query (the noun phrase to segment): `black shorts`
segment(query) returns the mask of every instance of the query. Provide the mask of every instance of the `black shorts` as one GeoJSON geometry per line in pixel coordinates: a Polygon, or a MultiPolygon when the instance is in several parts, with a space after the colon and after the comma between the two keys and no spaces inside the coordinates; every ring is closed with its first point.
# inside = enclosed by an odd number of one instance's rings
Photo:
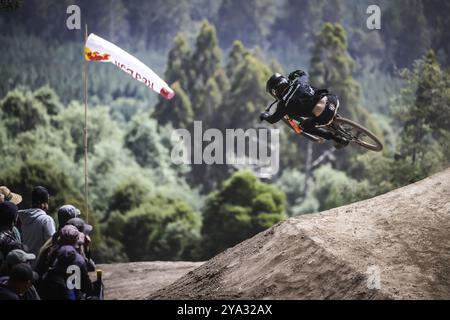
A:
{"type": "Polygon", "coordinates": [[[339,101],[336,95],[327,95],[327,102],[325,106],[325,109],[319,117],[315,118],[317,125],[322,126],[329,124],[333,119],[334,118],[336,113],[337,113],[337,109],[339,105],[339,101]]]}

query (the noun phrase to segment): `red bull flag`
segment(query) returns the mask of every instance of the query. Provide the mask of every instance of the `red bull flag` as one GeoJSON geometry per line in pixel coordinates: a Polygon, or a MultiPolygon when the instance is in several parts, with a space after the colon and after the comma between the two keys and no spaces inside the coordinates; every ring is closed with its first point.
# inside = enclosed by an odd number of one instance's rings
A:
{"type": "Polygon", "coordinates": [[[85,60],[92,61],[111,62],[135,79],[141,82],[167,99],[172,99],[175,95],[175,93],[164,80],[163,80],[151,69],[139,60],[125,51],[118,47],[112,43],[107,41],[96,35],[91,33],[87,39],[85,47],[85,60]]]}

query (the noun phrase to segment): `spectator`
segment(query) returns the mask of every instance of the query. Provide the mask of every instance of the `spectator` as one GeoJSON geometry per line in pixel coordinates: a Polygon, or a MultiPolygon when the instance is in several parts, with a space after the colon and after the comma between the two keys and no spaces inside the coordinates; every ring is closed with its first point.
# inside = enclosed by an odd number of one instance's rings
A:
{"type": "MultiPolygon", "coordinates": [[[[0,203],[4,202],[5,201],[9,201],[15,204],[15,205],[19,205],[22,201],[22,196],[18,194],[12,192],[5,186],[0,186],[0,203]]],[[[14,232],[17,239],[21,242],[21,238],[20,233],[16,226],[13,227],[13,232],[14,232]]]]}
{"type": "MultiPolygon", "coordinates": [[[[68,221],[72,219],[80,216],[80,211],[75,207],[71,205],[63,205],[58,211],[58,222],[59,226],[58,230],[42,247],[39,252],[37,260],[36,259],[35,269],[41,277],[47,270],[52,263],[50,253],[56,251],[60,234],[61,229],[66,225],[68,221]]],[[[92,230],[92,226],[86,224],[86,230],[88,234],[92,230]]],[[[83,219],[78,219],[80,220],[84,223],[83,219]]],[[[81,229],[80,232],[84,232],[81,229]]],[[[90,241],[90,239],[87,240],[90,241]]]]}
{"type": "MultiPolygon", "coordinates": [[[[0,278],[0,283],[5,281],[10,276],[11,272],[15,265],[22,263],[28,263],[31,267],[31,262],[35,259],[35,255],[29,254],[22,250],[16,249],[9,252],[3,264],[0,272],[3,278],[0,278]]],[[[37,292],[33,284],[22,296],[22,300],[40,300],[39,294],[37,292]]]]}
{"type": "Polygon", "coordinates": [[[80,248],[80,252],[79,252],[86,260],[88,268],[88,271],[95,271],[95,264],[93,260],[91,259],[90,242],[91,244],[90,233],[92,232],[93,228],[92,226],[86,223],[83,219],[79,218],[73,218],[68,221],[66,224],[75,226],[78,230],[80,232],[84,234],[84,239],[83,244],[80,248]]]}
{"type": "Polygon", "coordinates": [[[64,205],[58,209],[58,224],[59,226],[57,231],[53,235],[41,248],[38,257],[38,261],[39,259],[39,255],[41,255],[41,252],[48,252],[48,249],[56,243],[59,236],[59,232],[67,223],[67,221],[73,218],[79,217],[81,215],[80,210],[75,207],[71,205],[64,205]]]}
{"type": "Polygon", "coordinates": [[[19,218],[21,223],[21,227],[23,242],[28,247],[30,252],[36,255],[38,254],[40,249],[45,243],[55,232],[55,223],[52,217],[50,217],[47,213],[49,206],[49,193],[44,187],[38,186],[32,190],[32,209],[24,210],[19,211],[19,218]]]}
{"type": "Polygon", "coordinates": [[[9,201],[17,205],[22,202],[22,196],[18,194],[12,192],[5,186],[0,186],[0,195],[2,195],[2,197],[0,197],[0,202],[7,201],[9,201]]]}
{"type": "Polygon", "coordinates": [[[54,265],[50,268],[48,272],[44,274],[40,288],[40,293],[42,298],[48,300],[82,300],[91,297],[93,293],[93,286],[89,277],[85,259],[77,251],[75,247],[79,244],[79,238],[73,230],[72,228],[64,237],[63,243],[73,243],[70,245],[62,245],[56,252],[56,257],[54,265]],[[80,271],[80,288],[76,288],[72,290],[69,289],[66,284],[69,274],[67,273],[68,267],[73,265],[78,266],[80,271]]]}
{"type": "Polygon", "coordinates": [[[0,270],[0,275],[3,276],[8,276],[11,271],[12,267],[17,264],[22,263],[30,263],[30,262],[35,260],[35,255],[33,254],[26,253],[26,252],[20,249],[14,249],[9,252],[6,257],[4,262],[3,263],[0,270]]]}
{"type": "Polygon", "coordinates": [[[10,273],[10,276],[4,279],[0,284],[0,300],[20,300],[23,295],[32,287],[33,281],[37,280],[38,276],[32,269],[30,265],[26,263],[19,263],[13,267],[10,273]]]}
{"type": "Polygon", "coordinates": [[[80,210],[75,207],[72,205],[64,205],[58,209],[58,221],[59,229],[63,228],[67,223],[70,219],[76,218],[80,216],[81,214],[80,210]]]}
{"type": "Polygon", "coordinates": [[[51,248],[48,253],[48,257],[46,261],[47,261],[48,265],[47,270],[49,266],[53,265],[55,260],[56,260],[58,251],[60,247],[68,245],[72,246],[76,249],[79,254],[81,254],[81,249],[83,246],[85,239],[85,235],[78,231],[78,230],[75,226],[71,225],[66,225],[60,230],[58,239],[57,240],[56,245],[51,248]]]}
{"type": "Polygon", "coordinates": [[[11,251],[13,246],[16,247],[23,248],[20,242],[20,239],[18,239],[13,231],[13,228],[17,220],[18,213],[18,209],[16,205],[8,201],[4,201],[6,202],[0,203],[0,259],[3,261],[7,254],[11,251]]]}

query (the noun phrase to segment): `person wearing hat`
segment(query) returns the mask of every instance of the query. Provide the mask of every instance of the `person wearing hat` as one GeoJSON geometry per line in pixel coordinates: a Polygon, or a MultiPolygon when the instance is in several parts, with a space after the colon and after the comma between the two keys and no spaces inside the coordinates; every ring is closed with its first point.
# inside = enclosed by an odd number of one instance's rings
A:
{"type": "Polygon", "coordinates": [[[7,254],[7,255],[0,270],[0,275],[4,276],[9,274],[13,266],[20,263],[29,263],[35,260],[35,255],[30,253],[26,253],[26,252],[20,249],[15,249],[11,251],[7,254]]]}
{"type": "MultiPolygon", "coordinates": [[[[8,253],[4,262],[2,266],[0,274],[3,276],[0,279],[0,283],[5,281],[10,275],[14,266],[23,263],[29,264],[31,267],[31,262],[35,260],[35,255],[27,253],[24,251],[19,249],[15,249],[8,253]]],[[[40,300],[39,294],[37,293],[36,289],[33,284],[22,296],[22,300],[40,300]]]]}
{"type": "MultiPolygon", "coordinates": [[[[10,189],[5,186],[0,186],[0,203],[7,201],[14,203],[15,205],[19,205],[22,201],[22,196],[16,193],[11,192],[10,189]]],[[[20,233],[17,227],[15,226],[13,227],[13,231],[14,233],[16,238],[21,242],[21,238],[20,233]]]]}
{"type": "Polygon", "coordinates": [[[20,239],[18,239],[13,231],[13,227],[14,227],[17,220],[18,212],[18,208],[14,203],[7,201],[0,203],[0,258],[3,260],[12,249],[13,246],[23,248],[22,244],[20,243],[20,239]]]}
{"type": "Polygon", "coordinates": [[[13,267],[8,278],[4,279],[0,284],[0,300],[21,300],[23,295],[32,287],[34,281],[38,280],[38,275],[34,272],[29,264],[25,263],[19,263],[13,267]]]}
{"type": "Polygon", "coordinates": [[[66,224],[74,226],[78,229],[78,231],[82,233],[84,237],[83,244],[80,248],[80,253],[86,260],[88,271],[95,271],[96,266],[94,262],[91,257],[90,243],[91,243],[90,233],[91,233],[93,229],[92,225],[87,224],[83,219],[79,218],[73,218],[66,222],[68,223],[66,224]]]}
{"type": "Polygon", "coordinates": [[[79,217],[81,214],[80,210],[73,206],[73,205],[67,204],[69,205],[64,205],[59,208],[57,213],[58,219],[58,230],[54,233],[52,237],[46,241],[44,245],[41,248],[38,254],[38,261],[41,254],[41,252],[48,252],[49,248],[53,246],[54,243],[56,243],[58,236],[59,238],[60,231],[67,223],[67,221],[73,218],[79,217]]]}
{"type": "Polygon", "coordinates": [[[62,230],[60,241],[64,244],[56,250],[54,262],[49,270],[44,274],[40,288],[41,297],[45,300],[77,300],[86,299],[93,295],[93,287],[92,282],[89,277],[85,259],[81,256],[76,247],[79,241],[79,233],[75,227],[66,225],[62,230]],[[79,266],[80,272],[80,288],[76,288],[72,291],[72,295],[66,284],[68,276],[67,272],[68,266],[79,266]]]}
{"type": "Polygon", "coordinates": [[[39,284],[39,292],[44,300],[67,300],[69,292],[65,286],[65,281],[67,277],[66,271],[68,266],[75,264],[83,267],[87,270],[85,259],[78,252],[83,245],[84,240],[84,236],[74,225],[66,225],[58,231],[58,240],[45,252],[41,251],[36,264],[35,270],[42,278],[39,284]],[[66,265],[61,260],[61,248],[65,248],[63,252],[73,251],[77,253],[77,255],[74,254],[74,261],[66,265]],[[63,271],[63,265],[67,267],[63,271]]]}
{"type": "Polygon", "coordinates": [[[11,192],[10,189],[5,186],[0,186],[0,193],[1,197],[0,198],[0,202],[7,201],[9,201],[15,204],[16,205],[20,204],[22,201],[22,196],[18,194],[11,192]]]}
{"type": "Polygon", "coordinates": [[[76,218],[81,216],[81,213],[79,209],[72,205],[68,204],[64,205],[58,209],[58,214],[57,212],[59,228],[60,229],[65,226],[70,219],[76,218]]]}
{"type": "MultiPolygon", "coordinates": [[[[81,211],[72,205],[68,204],[59,208],[57,213],[59,226],[57,231],[54,234],[41,248],[37,256],[37,259],[35,265],[35,269],[41,277],[46,271],[47,271],[50,263],[50,253],[57,249],[58,240],[60,236],[62,228],[72,219],[79,217],[81,215],[81,211]]],[[[87,229],[91,228],[92,231],[92,226],[88,225],[87,229]]]]}
{"type": "Polygon", "coordinates": [[[55,232],[55,223],[52,217],[47,214],[49,206],[49,194],[46,188],[37,185],[32,192],[32,208],[30,209],[19,211],[19,218],[21,223],[22,239],[24,244],[28,247],[30,252],[38,256],[39,251],[48,239],[52,237],[55,232]]]}

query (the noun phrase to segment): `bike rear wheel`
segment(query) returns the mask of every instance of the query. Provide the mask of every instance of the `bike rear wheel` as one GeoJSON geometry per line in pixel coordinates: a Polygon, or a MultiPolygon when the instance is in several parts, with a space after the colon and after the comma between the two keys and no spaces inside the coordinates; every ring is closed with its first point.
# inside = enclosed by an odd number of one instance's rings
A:
{"type": "Polygon", "coordinates": [[[336,117],[332,124],[342,136],[359,145],[367,149],[378,152],[382,151],[383,145],[379,139],[370,131],[366,128],[359,124],[351,120],[344,118],[340,117],[336,117]]]}

